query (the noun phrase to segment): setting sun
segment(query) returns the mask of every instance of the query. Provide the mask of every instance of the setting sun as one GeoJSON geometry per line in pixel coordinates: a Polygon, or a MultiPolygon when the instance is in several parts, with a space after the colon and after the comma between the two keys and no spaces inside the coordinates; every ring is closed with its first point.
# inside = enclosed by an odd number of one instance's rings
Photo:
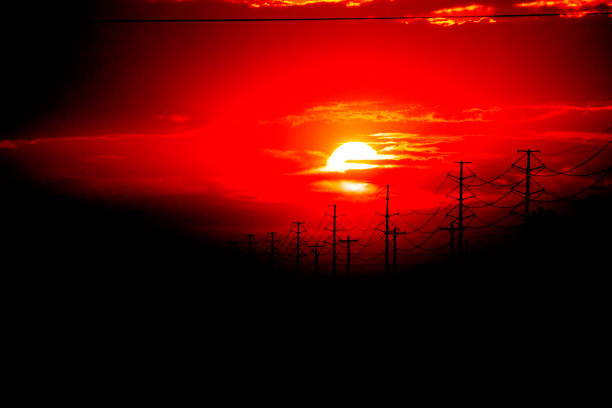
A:
{"type": "Polygon", "coordinates": [[[362,142],[349,142],[343,144],[335,150],[329,158],[325,170],[339,172],[344,172],[347,170],[360,170],[378,167],[376,165],[364,163],[355,163],[349,161],[374,160],[378,160],[379,156],[375,150],[367,144],[362,142]]]}

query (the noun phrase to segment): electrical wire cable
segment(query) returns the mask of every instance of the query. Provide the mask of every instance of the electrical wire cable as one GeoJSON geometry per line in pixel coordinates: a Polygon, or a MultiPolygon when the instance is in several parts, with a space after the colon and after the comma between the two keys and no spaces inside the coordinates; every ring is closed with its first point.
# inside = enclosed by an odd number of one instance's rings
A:
{"type": "Polygon", "coordinates": [[[557,171],[546,166],[547,170],[555,174],[553,175],[537,175],[540,177],[551,177],[559,175],[574,176],[581,176],[577,175],[568,174],[575,170],[587,164],[606,150],[609,145],[612,144],[612,138],[602,147],[592,155],[575,166],[568,170],[562,171],[557,171]]]}
{"type": "Polygon", "coordinates": [[[549,200],[533,199],[534,202],[539,203],[552,203],[569,200],[591,189],[605,179],[611,173],[604,173],[596,180],[588,186],[578,191],[564,197],[560,197],[556,195],[545,190],[544,193],[553,197],[553,200],[549,200]]]}
{"type": "Polygon", "coordinates": [[[503,172],[497,176],[491,179],[487,180],[480,177],[470,168],[468,167],[469,170],[473,172],[474,178],[479,180],[482,182],[479,184],[472,183],[468,185],[471,187],[480,187],[485,185],[489,185],[497,187],[507,187],[513,184],[514,183],[508,184],[503,184],[495,183],[493,182],[500,179],[511,171],[513,170],[513,166],[508,168],[503,172]]]}
{"type": "Polygon", "coordinates": [[[484,204],[479,206],[469,205],[469,208],[474,209],[478,209],[482,208],[491,207],[502,209],[514,208],[516,206],[501,206],[496,204],[502,201],[507,197],[511,195],[514,191],[513,190],[509,190],[508,192],[499,198],[491,202],[487,202],[476,197],[474,197],[475,200],[484,204]]]}

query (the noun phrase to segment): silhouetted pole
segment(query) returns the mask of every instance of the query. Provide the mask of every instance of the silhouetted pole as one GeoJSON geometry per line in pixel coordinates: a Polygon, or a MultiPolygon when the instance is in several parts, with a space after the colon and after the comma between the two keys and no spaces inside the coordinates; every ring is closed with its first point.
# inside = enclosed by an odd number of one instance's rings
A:
{"type": "Polygon", "coordinates": [[[397,235],[404,235],[407,233],[405,232],[400,232],[398,228],[394,228],[392,233],[390,234],[393,234],[393,272],[394,276],[397,276],[397,235]]]}
{"type": "Polygon", "coordinates": [[[318,276],[318,249],[322,247],[322,245],[315,243],[315,244],[308,247],[314,248],[314,277],[317,278],[318,276]]]}
{"type": "Polygon", "coordinates": [[[385,277],[389,277],[389,185],[387,185],[386,203],[385,224],[385,277]]]}
{"type": "Polygon", "coordinates": [[[275,240],[274,235],[275,237],[275,232],[270,232],[271,236],[270,243],[270,259],[271,269],[273,272],[274,268],[274,264],[275,246],[275,242],[277,242],[280,240],[275,240]]]}
{"type": "Polygon", "coordinates": [[[248,242],[248,251],[249,255],[252,255],[252,241],[255,236],[254,234],[247,234],[248,242]]]}
{"type": "Polygon", "coordinates": [[[451,175],[451,176],[459,181],[459,195],[458,202],[459,200],[458,219],[458,246],[457,244],[459,258],[461,259],[463,252],[463,243],[464,223],[463,225],[464,217],[463,213],[464,205],[464,181],[469,178],[473,177],[473,175],[464,178],[464,164],[470,164],[473,162],[458,161],[457,164],[460,164],[460,174],[459,178],[451,175]]]}
{"type": "Polygon", "coordinates": [[[350,237],[350,235],[347,235],[347,239],[345,240],[340,240],[341,243],[346,243],[347,245],[347,278],[350,278],[350,265],[351,267],[350,258],[350,246],[351,242],[358,242],[358,240],[356,239],[351,240],[350,237]]]}
{"type": "Polygon", "coordinates": [[[454,222],[451,222],[450,227],[443,227],[439,228],[442,230],[446,230],[450,232],[450,264],[454,263],[454,255],[455,249],[454,238],[454,234],[456,230],[455,225],[454,227],[454,222]]]}
{"type": "Polygon", "coordinates": [[[531,196],[537,192],[531,192],[531,180],[532,172],[539,169],[545,166],[540,166],[533,168],[531,166],[531,154],[541,152],[538,150],[525,149],[527,150],[517,150],[517,152],[521,152],[526,153],[526,168],[514,165],[516,167],[524,171],[526,176],[525,183],[525,192],[523,193],[525,198],[525,226],[529,225],[528,224],[530,213],[530,206],[531,196]]]}
{"type": "Polygon", "coordinates": [[[293,223],[297,225],[297,229],[296,233],[297,237],[296,252],[297,250],[296,257],[296,278],[299,279],[300,275],[300,236],[301,232],[300,231],[300,226],[305,223],[302,221],[296,221],[293,223]]]}
{"type": "Polygon", "coordinates": [[[335,278],[336,276],[336,247],[337,243],[336,238],[336,217],[337,219],[336,212],[336,206],[335,204],[333,205],[328,205],[332,207],[333,207],[333,219],[332,240],[332,277],[335,278]]]}

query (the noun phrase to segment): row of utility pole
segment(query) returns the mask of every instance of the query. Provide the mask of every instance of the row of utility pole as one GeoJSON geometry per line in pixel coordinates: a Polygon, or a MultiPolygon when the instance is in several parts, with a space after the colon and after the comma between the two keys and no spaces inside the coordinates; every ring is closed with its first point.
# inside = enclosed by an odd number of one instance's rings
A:
{"type": "MultiPolygon", "coordinates": [[[[458,236],[457,243],[457,254],[460,261],[462,259],[464,251],[464,232],[465,228],[464,221],[471,216],[465,217],[464,212],[465,206],[463,202],[475,196],[473,195],[465,197],[466,186],[464,182],[475,175],[464,176],[464,165],[472,162],[459,161],[459,177],[448,175],[459,183],[459,197],[449,196],[458,201],[458,217],[449,214],[449,216],[456,219],[458,225],[455,228],[455,222],[451,222],[449,227],[441,227],[440,230],[450,231],[450,259],[452,264],[455,260],[455,231],[458,236]]],[[[519,193],[524,197],[524,226],[527,228],[529,224],[531,202],[532,196],[543,191],[542,189],[532,192],[531,187],[533,172],[545,168],[543,164],[532,168],[532,154],[540,152],[539,150],[525,149],[527,150],[519,149],[516,153],[525,153],[526,161],[526,166],[521,168],[517,163],[520,158],[511,165],[525,174],[525,191],[518,190],[513,186],[512,191],[519,193]]]]}
{"type": "MultiPolygon", "coordinates": [[[[449,226],[438,229],[448,231],[450,236],[450,260],[453,264],[457,259],[461,260],[464,253],[464,242],[465,221],[474,215],[465,215],[465,201],[476,196],[467,188],[465,181],[471,178],[475,175],[464,176],[464,166],[473,162],[458,161],[459,169],[459,176],[447,174],[458,183],[459,187],[458,197],[449,194],[450,198],[458,201],[458,215],[446,214],[455,220],[449,226]],[[466,191],[471,194],[466,196],[466,191]]],[[[511,165],[525,174],[525,191],[516,190],[513,185],[512,190],[523,195],[525,204],[524,215],[525,225],[528,226],[532,196],[541,192],[543,190],[532,191],[531,187],[533,172],[543,168],[543,164],[532,168],[532,154],[540,151],[527,149],[516,152],[525,153],[526,161],[526,166],[522,167],[516,164],[520,158],[511,165]]],[[[389,277],[391,273],[390,258],[390,246],[389,237],[393,235],[393,255],[392,274],[397,275],[397,235],[407,235],[397,228],[389,229],[390,218],[399,213],[389,214],[390,186],[386,185],[386,209],[385,214],[378,214],[385,217],[385,263],[384,276],[389,277]]],[[[347,249],[346,276],[351,277],[351,243],[357,243],[358,239],[351,239],[348,233],[346,239],[337,240],[337,233],[342,230],[337,229],[337,206],[333,203],[333,213],[328,215],[332,220],[331,236],[332,272],[332,277],[337,277],[337,253],[336,249],[338,244],[345,244],[347,249]]],[[[292,222],[297,229],[291,231],[296,233],[296,277],[300,278],[302,240],[301,235],[306,231],[301,227],[305,224],[304,220],[292,222]]],[[[319,250],[323,248],[326,244],[317,242],[307,246],[314,249],[314,273],[317,277],[319,273],[319,250]]],[[[274,267],[276,250],[275,243],[280,242],[275,238],[276,232],[270,232],[269,247],[271,265],[274,267]]],[[[254,234],[247,234],[249,253],[252,253],[254,234]]]]}

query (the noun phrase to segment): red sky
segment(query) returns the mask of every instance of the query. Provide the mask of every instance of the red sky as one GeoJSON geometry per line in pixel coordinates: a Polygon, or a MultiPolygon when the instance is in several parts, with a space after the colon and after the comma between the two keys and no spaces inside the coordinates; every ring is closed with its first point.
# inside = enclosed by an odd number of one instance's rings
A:
{"type": "MultiPolygon", "coordinates": [[[[472,167],[481,177],[493,177],[517,159],[516,149],[541,149],[545,163],[558,170],[572,164],[609,140],[603,132],[612,123],[612,19],[605,16],[580,16],[583,11],[608,11],[612,2],[557,0],[545,2],[483,1],[476,3],[453,1],[317,1],[313,0],[149,1],[104,1],[92,11],[92,18],[233,18],[382,16],[569,12],[568,17],[544,18],[447,20],[389,21],[125,24],[105,23],[91,24],[86,50],[76,56],[78,71],[62,88],[57,98],[25,126],[0,137],[0,156],[32,179],[42,181],[63,192],[146,208],[154,207],[161,217],[168,215],[207,235],[239,237],[244,233],[287,229],[291,220],[305,220],[314,232],[329,204],[337,203],[348,225],[385,206],[379,189],[391,183],[393,211],[435,208],[448,190],[435,191],[448,171],[457,172],[456,160],[473,161],[472,167]],[[380,153],[395,154],[388,167],[335,173],[317,171],[338,146],[351,141],[367,142],[380,153]],[[586,147],[564,156],[544,156],[590,140],[586,147]],[[349,192],[338,189],[341,181],[360,183],[365,192],[349,192]]],[[[547,180],[550,191],[572,191],[576,184],[547,180]]]]}

